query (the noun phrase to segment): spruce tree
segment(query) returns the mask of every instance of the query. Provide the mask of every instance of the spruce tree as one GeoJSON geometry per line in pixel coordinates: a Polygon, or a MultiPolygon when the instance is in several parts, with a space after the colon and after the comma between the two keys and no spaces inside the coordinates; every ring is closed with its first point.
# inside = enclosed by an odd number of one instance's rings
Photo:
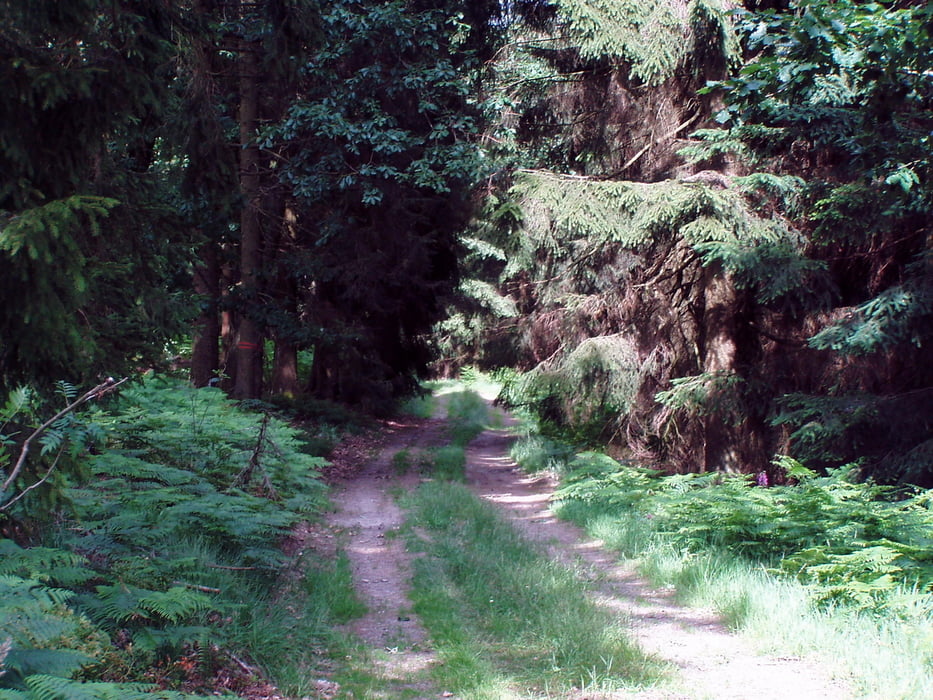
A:
{"type": "Polygon", "coordinates": [[[162,356],[166,340],[180,333],[183,320],[182,290],[185,237],[173,212],[171,189],[165,185],[170,169],[159,130],[173,103],[173,9],[162,2],[103,2],[99,0],[19,2],[0,2],[0,84],[6,97],[0,105],[0,239],[0,388],[24,381],[50,383],[56,379],[85,380],[102,371],[114,372],[155,362],[162,356]]]}

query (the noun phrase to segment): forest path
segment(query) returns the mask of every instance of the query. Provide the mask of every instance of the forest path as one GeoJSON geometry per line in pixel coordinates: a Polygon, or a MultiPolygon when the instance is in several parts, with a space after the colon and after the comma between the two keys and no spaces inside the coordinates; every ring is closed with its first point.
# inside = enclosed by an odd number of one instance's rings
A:
{"type": "MultiPolygon", "coordinates": [[[[496,505],[524,536],[543,547],[550,556],[576,571],[592,592],[595,600],[626,621],[637,644],[670,667],[672,680],[664,686],[640,691],[580,694],[572,700],[623,698],[646,700],[848,700],[856,696],[823,668],[801,658],[758,655],[745,640],[729,632],[712,612],[679,606],[671,591],[654,589],[574,525],[558,520],[547,506],[556,486],[548,477],[527,475],[507,456],[512,439],[509,417],[503,413],[504,427],[484,431],[467,448],[467,485],[480,497],[496,505]]],[[[408,596],[412,557],[401,538],[392,535],[405,521],[394,496],[415,489],[423,477],[411,470],[400,474],[392,460],[400,450],[420,451],[443,444],[446,438],[444,420],[411,419],[389,423],[379,445],[368,450],[376,456],[362,462],[362,468],[343,475],[334,488],[335,510],[327,521],[339,535],[349,559],[358,594],[369,612],[347,627],[374,651],[375,672],[387,685],[367,698],[436,698],[453,696],[431,686],[422,671],[437,662],[424,629],[411,611],[408,596]]]]}
{"type": "Polygon", "coordinates": [[[340,540],[349,560],[357,595],[367,608],[366,614],[348,624],[346,629],[372,649],[375,674],[387,684],[386,693],[374,696],[390,698],[403,694],[408,698],[415,692],[420,697],[440,697],[419,674],[436,662],[436,656],[426,644],[427,634],[417,618],[411,613],[408,595],[412,555],[406,551],[404,539],[396,535],[406,516],[395,500],[398,493],[413,490],[421,481],[420,475],[411,471],[400,473],[392,459],[403,450],[422,450],[441,445],[447,440],[444,420],[410,418],[386,422],[380,442],[374,449],[376,453],[361,469],[343,477],[335,486],[332,498],[335,508],[328,520],[329,526],[341,533],[340,540]]]}
{"type": "Polygon", "coordinates": [[[602,698],[637,698],[641,700],[850,700],[855,697],[844,681],[834,678],[827,669],[800,657],[758,655],[747,641],[729,631],[713,611],[685,607],[676,602],[673,590],[657,590],[577,526],[558,519],[548,506],[557,484],[546,476],[529,476],[507,456],[514,437],[508,429],[514,422],[503,412],[504,427],[487,430],[470,443],[467,453],[467,483],[478,496],[496,504],[525,537],[540,544],[552,558],[574,569],[591,590],[595,601],[627,621],[633,640],[646,652],[671,666],[673,682],[662,688],[625,693],[585,694],[587,700],[602,698]]]}

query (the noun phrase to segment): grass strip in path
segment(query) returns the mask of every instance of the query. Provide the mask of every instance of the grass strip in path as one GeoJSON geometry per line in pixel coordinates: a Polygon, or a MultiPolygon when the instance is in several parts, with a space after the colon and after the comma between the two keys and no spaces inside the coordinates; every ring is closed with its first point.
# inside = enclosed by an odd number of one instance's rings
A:
{"type": "Polygon", "coordinates": [[[410,512],[408,524],[414,546],[426,554],[415,561],[413,588],[414,609],[428,629],[442,663],[434,669],[437,684],[466,698],[559,697],[572,695],[575,689],[629,688],[656,680],[661,670],[630,642],[617,620],[588,600],[584,584],[566,568],[554,562],[531,545],[497,514],[494,507],[475,497],[465,486],[436,480],[423,484],[403,504],[410,512]]]}

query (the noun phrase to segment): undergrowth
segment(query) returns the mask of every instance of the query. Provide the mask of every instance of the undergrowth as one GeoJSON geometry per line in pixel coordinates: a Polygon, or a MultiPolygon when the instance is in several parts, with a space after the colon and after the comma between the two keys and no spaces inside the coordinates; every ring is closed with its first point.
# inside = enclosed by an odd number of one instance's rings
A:
{"type": "MultiPolygon", "coordinates": [[[[279,545],[295,523],[318,513],[326,502],[317,471],[325,462],[311,454],[302,434],[270,414],[242,410],[216,389],[196,389],[172,380],[151,376],[124,390],[118,400],[94,410],[86,419],[101,427],[108,439],[83,453],[80,465],[56,484],[58,500],[65,505],[39,542],[0,541],[0,696],[5,699],[192,697],[199,691],[215,691],[212,675],[221,667],[249,666],[232,660],[242,655],[268,672],[276,660],[269,639],[283,635],[281,623],[271,625],[279,631],[257,639],[280,605],[271,598],[285,560],[279,545]]],[[[316,591],[301,598],[330,612],[311,615],[299,624],[313,627],[319,639],[329,617],[345,615],[335,597],[330,603],[316,591]]],[[[348,576],[331,571],[311,579],[320,582],[341,580],[348,589],[348,576]]],[[[17,517],[26,518],[31,501],[25,498],[17,517]]]]}
{"type": "Polygon", "coordinates": [[[685,601],[717,607],[728,623],[785,648],[824,655],[842,663],[867,690],[893,698],[923,698],[933,680],[933,638],[929,631],[933,622],[933,492],[911,491],[852,480],[850,469],[840,468],[821,475],[786,457],[779,460],[795,485],[767,487],[749,477],[716,473],[665,476],[654,471],[619,462],[596,452],[569,455],[565,446],[535,436],[516,445],[512,455],[528,469],[554,468],[564,476],[553,505],[560,515],[583,526],[627,558],[640,562],[640,569],[657,583],[674,584],[685,601]]]}

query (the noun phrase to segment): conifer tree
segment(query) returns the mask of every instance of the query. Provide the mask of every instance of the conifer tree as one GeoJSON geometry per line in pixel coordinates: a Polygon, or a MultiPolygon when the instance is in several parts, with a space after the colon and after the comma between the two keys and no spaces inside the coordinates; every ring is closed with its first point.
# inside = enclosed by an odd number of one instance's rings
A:
{"type": "Polygon", "coordinates": [[[173,8],[161,2],[105,2],[86,0],[64,3],[43,0],[27,3],[12,1],[0,3],[0,84],[6,97],[0,104],[0,289],[0,387],[23,381],[85,380],[96,373],[152,363],[161,358],[165,341],[180,332],[184,318],[180,284],[186,243],[172,205],[160,126],[172,104],[173,8]]]}
{"type": "Polygon", "coordinates": [[[732,33],[725,5],[709,2],[630,3],[576,0],[518,5],[526,19],[521,51],[502,66],[512,98],[499,134],[515,135],[513,159],[524,165],[493,209],[493,241],[507,252],[499,284],[526,314],[513,336],[520,366],[528,371],[509,388],[510,399],[533,406],[544,419],[583,440],[606,440],[673,471],[717,469],[782,472],[770,463],[775,453],[788,453],[819,467],[857,460],[875,477],[927,483],[930,448],[930,372],[922,353],[930,341],[929,222],[930,45],[930,9],[911,3],[889,7],[863,3],[802,0],[776,11],[738,13],[738,37],[732,33]],[[635,117],[641,109],[668,114],[667,121],[635,117]],[[726,73],[739,57],[737,38],[742,39],[742,71],[726,73]]]}

